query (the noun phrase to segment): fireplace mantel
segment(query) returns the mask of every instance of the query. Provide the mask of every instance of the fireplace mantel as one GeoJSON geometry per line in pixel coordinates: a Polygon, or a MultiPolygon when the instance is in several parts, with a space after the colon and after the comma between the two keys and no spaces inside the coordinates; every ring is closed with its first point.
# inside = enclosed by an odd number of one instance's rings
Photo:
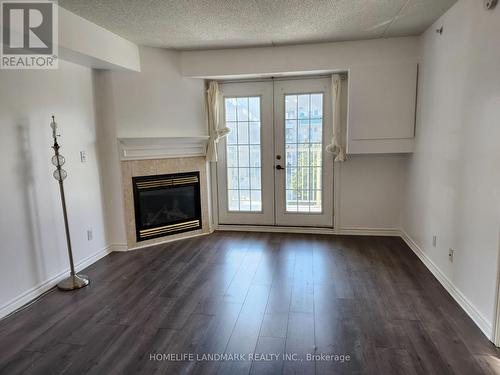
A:
{"type": "Polygon", "coordinates": [[[205,156],[209,136],[198,136],[196,137],[165,137],[155,138],[151,137],[135,138],[118,138],[120,153],[121,160],[133,160],[156,159],[205,156]]]}

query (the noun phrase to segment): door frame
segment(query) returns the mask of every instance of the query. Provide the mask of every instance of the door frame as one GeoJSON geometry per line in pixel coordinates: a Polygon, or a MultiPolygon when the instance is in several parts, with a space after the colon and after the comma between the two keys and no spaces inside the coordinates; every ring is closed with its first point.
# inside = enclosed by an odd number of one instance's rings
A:
{"type": "MultiPolygon", "coordinates": [[[[209,162],[207,166],[210,178],[209,185],[210,188],[209,195],[211,202],[209,201],[210,233],[220,229],[225,230],[237,230],[258,231],[262,230],[274,232],[314,233],[327,234],[357,234],[348,229],[342,231],[340,210],[341,204],[341,187],[342,163],[334,163],[333,176],[333,228],[297,227],[289,227],[272,225],[240,224],[225,224],[220,222],[219,207],[218,202],[219,198],[218,187],[218,172],[217,163],[213,162],[209,162]]],[[[274,81],[301,79],[331,78],[331,74],[318,74],[320,75],[300,76],[293,76],[277,78],[273,77],[267,78],[232,79],[220,80],[218,84],[237,83],[270,82],[274,85],[274,81]]],[[[343,93],[342,116],[343,126],[346,126],[347,119],[346,112],[348,107],[346,90],[348,90],[349,81],[348,78],[343,83],[343,93]]],[[[376,233],[369,233],[375,235],[376,233]]]]}
{"type": "MultiPolygon", "coordinates": [[[[493,323],[492,337],[490,339],[496,347],[500,347],[500,255],[498,256],[497,267],[496,292],[495,311],[495,319],[493,323]]],[[[499,228],[498,245],[498,254],[500,254],[500,230],[499,228]]]]}
{"type": "MultiPolygon", "coordinates": [[[[333,155],[326,152],[326,146],[333,136],[332,121],[331,89],[331,78],[282,80],[275,82],[274,91],[274,121],[275,133],[274,142],[275,154],[280,153],[286,163],[285,136],[285,95],[323,93],[323,100],[322,152],[322,205],[323,211],[319,213],[302,213],[286,212],[286,168],[281,170],[275,170],[275,198],[276,226],[289,226],[327,228],[333,228],[334,196],[333,190],[334,176],[334,170],[333,155]]],[[[276,160],[276,164],[284,164],[276,160]]]]}
{"type": "Polygon", "coordinates": [[[274,166],[269,162],[274,159],[274,133],[273,110],[274,99],[273,85],[273,81],[263,82],[259,82],[228,83],[221,84],[220,88],[222,99],[220,103],[221,122],[225,123],[224,99],[227,97],[241,97],[258,96],[261,98],[260,113],[261,177],[261,193],[262,211],[232,211],[228,211],[227,180],[226,155],[226,143],[227,137],[223,137],[219,142],[217,150],[218,154],[218,161],[216,164],[216,187],[218,194],[218,198],[216,204],[218,211],[218,220],[220,224],[238,224],[243,225],[247,224],[262,223],[259,225],[274,225],[275,221],[274,214],[275,210],[274,183],[274,166]],[[221,185],[218,181],[222,181],[221,185]]]}

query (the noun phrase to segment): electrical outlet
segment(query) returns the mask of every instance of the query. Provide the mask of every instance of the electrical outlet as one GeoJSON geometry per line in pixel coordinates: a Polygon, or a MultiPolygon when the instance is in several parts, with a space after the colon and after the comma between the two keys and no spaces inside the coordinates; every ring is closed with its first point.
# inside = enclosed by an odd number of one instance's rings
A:
{"type": "Polygon", "coordinates": [[[87,159],[86,152],[84,151],[80,151],[80,155],[81,163],[86,163],[87,159]]]}
{"type": "Polygon", "coordinates": [[[454,254],[455,250],[451,248],[449,250],[448,258],[449,256],[449,261],[452,262],[453,262],[454,258],[454,254]]]}
{"type": "Polygon", "coordinates": [[[93,239],[93,234],[92,229],[88,229],[87,232],[87,240],[90,241],[93,239]]]}
{"type": "Polygon", "coordinates": [[[435,235],[433,235],[432,242],[433,247],[436,248],[437,242],[437,236],[435,235]]]}

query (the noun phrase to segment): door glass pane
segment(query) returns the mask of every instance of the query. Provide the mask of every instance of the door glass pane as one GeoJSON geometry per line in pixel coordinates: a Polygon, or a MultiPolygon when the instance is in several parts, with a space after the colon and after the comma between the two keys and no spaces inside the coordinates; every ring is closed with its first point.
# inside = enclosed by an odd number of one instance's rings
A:
{"type": "Polygon", "coordinates": [[[227,171],[227,178],[228,189],[231,190],[237,190],[239,185],[238,182],[239,177],[238,168],[228,168],[227,171]]]}
{"type": "Polygon", "coordinates": [[[261,170],[262,169],[254,167],[256,168],[250,168],[250,182],[252,187],[252,191],[259,191],[260,193],[261,185],[261,170]]]}
{"type": "Polygon", "coordinates": [[[298,121],[298,143],[308,143],[309,141],[310,125],[309,127],[310,120],[308,119],[302,119],[298,121]]]}
{"type": "Polygon", "coordinates": [[[261,174],[261,138],[260,97],[250,97],[224,98],[226,126],[232,130],[228,135],[226,144],[228,210],[241,212],[245,211],[258,212],[262,211],[261,174]]]}
{"type": "Polygon", "coordinates": [[[285,118],[288,119],[294,119],[296,120],[298,118],[297,113],[297,95],[286,95],[285,98],[285,118]]]}
{"type": "Polygon", "coordinates": [[[238,122],[238,132],[237,130],[238,136],[238,144],[249,144],[249,123],[245,121],[246,122],[238,122]]]}
{"type": "Polygon", "coordinates": [[[260,145],[260,122],[250,122],[249,127],[249,131],[250,135],[249,136],[250,140],[250,144],[255,145],[260,145]]]}
{"type": "Polygon", "coordinates": [[[323,94],[311,94],[310,114],[310,118],[315,119],[317,118],[322,119],[323,115],[323,94]]]}
{"type": "Polygon", "coordinates": [[[238,147],[236,146],[231,145],[227,145],[227,167],[230,168],[232,167],[237,168],[238,166],[237,162],[238,160],[238,147]]]}
{"type": "Polygon", "coordinates": [[[314,94],[285,95],[285,154],[286,176],[285,184],[286,194],[286,211],[301,213],[322,213],[322,167],[323,101],[323,93],[314,94]]]}
{"type": "Polygon", "coordinates": [[[309,113],[309,106],[311,98],[310,99],[311,94],[307,94],[305,95],[298,95],[298,109],[297,111],[299,120],[300,119],[306,119],[310,118],[309,113]]]}
{"type": "Polygon", "coordinates": [[[236,109],[237,107],[236,98],[230,98],[225,101],[225,118],[226,122],[229,122],[236,121],[236,109]]]}
{"type": "Polygon", "coordinates": [[[296,142],[297,136],[297,120],[286,120],[285,127],[285,138],[287,142],[292,143],[292,144],[296,142]]]}
{"type": "Polygon", "coordinates": [[[237,124],[236,122],[232,122],[226,121],[226,126],[230,129],[230,133],[228,135],[226,139],[226,142],[229,144],[237,144],[237,133],[238,135],[237,128],[237,124]]]}

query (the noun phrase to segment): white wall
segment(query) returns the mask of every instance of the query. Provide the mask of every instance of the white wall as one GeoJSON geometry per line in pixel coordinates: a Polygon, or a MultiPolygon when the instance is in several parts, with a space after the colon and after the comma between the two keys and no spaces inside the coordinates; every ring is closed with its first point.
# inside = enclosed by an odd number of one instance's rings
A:
{"type": "Polygon", "coordinates": [[[117,145],[117,138],[195,137],[208,135],[205,113],[204,94],[204,80],[185,78],[180,75],[179,60],[179,52],[156,48],[140,47],[141,72],[119,71],[94,71],[96,111],[99,131],[99,152],[102,161],[101,165],[106,222],[109,243],[114,251],[126,248],[126,235],[120,163],[117,145]]]}
{"type": "MultiPolygon", "coordinates": [[[[106,118],[103,123],[104,128],[115,128],[118,138],[194,136],[207,135],[204,107],[204,84],[202,79],[185,78],[180,75],[179,52],[140,47],[142,73],[113,71],[105,74],[100,73],[98,80],[104,81],[102,89],[95,90],[100,102],[105,103],[106,118]]],[[[403,199],[400,184],[404,174],[405,157],[397,155],[351,157],[347,162],[337,168],[341,169],[340,204],[334,209],[339,218],[340,229],[392,229],[400,227],[400,209],[403,199]],[[370,186],[369,193],[363,192],[365,186],[370,186]]],[[[120,183],[120,176],[112,176],[113,167],[111,163],[104,178],[106,195],[106,204],[111,204],[111,217],[107,220],[112,245],[125,242],[124,237],[122,204],[113,192],[120,183]]],[[[389,50],[394,51],[390,55],[396,59],[417,59],[416,38],[393,39],[391,43],[381,43],[389,50]]],[[[373,58],[385,58],[372,46],[370,50],[373,58]]],[[[351,56],[356,55],[353,48],[343,43],[341,48],[349,48],[351,56]]],[[[347,107],[347,85],[344,84],[344,103],[347,107]]],[[[357,53],[359,58],[366,56],[362,49],[357,53]]],[[[356,42],[352,45],[363,47],[364,43],[356,42]]],[[[346,107],[344,113],[344,124],[346,120],[346,107]]]]}
{"type": "Polygon", "coordinates": [[[118,138],[155,137],[173,137],[204,136],[208,134],[208,130],[205,116],[204,93],[204,80],[186,78],[180,75],[179,52],[155,48],[140,47],[141,73],[113,71],[111,79],[117,134],[118,138]]]}
{"type": "Polygon", "coordinates": [[[476,321],[486,333],[490,330],[494,317],[500,226],[500,73],[500,8],[486,12],[481,1],[461,0],[454,6],[422,36],[418,118],[415,154],[411,157],[408,168],[407,199],[408,203],[404,220],[404,229],[417,245],[456,289],[458,294],[463,295],[471,306],[472,314],[476,314],[476,321]],[[453,264],[448,259],[449,247],[456,249],[453,264]],[[433,30],[444,25],[444,33],[440,36],[433,30]],[[437,235],[437,248],[432,247],[432,235],[437,235]]]}
{"type": "Polygon", "coordinates": [[[140,71],[139,51],[137,45],[59,6],[58,11],[58,16],[59,22],[58,27],[59,51],[60,57],[67,61],[71,61],[85,66],[106,69],[122,69],[127,70],[140,71]]]}
{"type": "Polygon", "coordinates": [[[335,70],[344,71],[353,66],[401,62],[416,62],[418,57],[418,37],[408,37],[404,38],[395,38],[335,43],[325,43],[304,45],[237,49],[194,51],[182,51],[180,64],[183,75],[193,77],[211,77],[286,74],[295,73],[330,71],[335,70]]]}
{"type": "Polygon", "coordinates": [[[100,170],[102,183],[103,201],[107,237],[108,243],[113,251],[125,250],[127,247],[125,224],[125,214],[123,201],[121,171],[118,146],[115,113],[112,91],[112,71],[106,70],[93,70],[94,96],[96,119],[98,156],[100,161],[100,170]]]}
{"type": "MultiPolygon", "coordinates": [[[[418,37],[376,40],[291,46],[181,52],[181,67],[183,75],[195,77],[239,78],[239,77],[277,74],[293,74],[332,71],[344,71],[356,66],[376,64],[391,64],[403,62],[417,63],[418,57],[418,37]]],[[[361,230],[380,229],[398,230],[401,226],[401,211],[404,190],[401,186],[404,181],[406,157],[397,154],[389,155],[350,156],[347,162],[334,165],[338,172],[335,176],[339,179],[336,189],[339,196],[334,207],[337,229],[342,230],[357,229],[361,230]]],[[[345,128],[347,119],[347,86],[344,82],[343,89],[344,116],[343,121],[345,128]]]]}
{"type": "Polygon", "coordinates": [[[53,113],[60,126],[62,153],[66,158],[65,168],[69,174],[65,182],[71,234],[74,248],[75,263],[79,263],[95,255],[103,255],[106,244],[101,196],[101,184],[97,159],[91,69],[60,61],[60,69],[51,71],[0,70],[0,149],[1,165],[0,206],[2,210],[0,217],[1,258],[0,265],[0,317],[37,295],[29,292],[35,288],[58,276],[69,267],[67,255],[62,212],[57,181],[51,176],[54,169],[50,162],[53,151],[49,124],[53,113]],[[79,153],[83,149],[87,154],[87,163],[81,164],[79,153]],[[87,241],[86,231],[90,227],[93,231],[93,241],[87,241]]]}
{"type": "Polygon", "coordinates": [[[407,155],[355,155],[350,157],[345,163],[335,164],[335,168],[340,168],[340,199],[335,214],[340,216],[339,223],[339,229],[343,230],[358,229],[378,229],[398,231],[401,226],[401,208],[404,203],[404,179],[407,160],[407,155]]]}
{"type": "MultiPolygon", "coordinates": [[[[380,154],[376,155],[348,155],[348,161],[334,164],[336,181],[334,194],[335,198],[334,203],[335,227],[340,230],[386,230],[397,231],[401,226],[401,208],[404,202],[403,189],[407,156],[403,154],[393,154],[389,155],[380,154]]],[[[348,100],[351,96],[348,92],[349,81],[343,81],[342,88],[342,126],[346,134],[348,112],[348,100]]]]}

